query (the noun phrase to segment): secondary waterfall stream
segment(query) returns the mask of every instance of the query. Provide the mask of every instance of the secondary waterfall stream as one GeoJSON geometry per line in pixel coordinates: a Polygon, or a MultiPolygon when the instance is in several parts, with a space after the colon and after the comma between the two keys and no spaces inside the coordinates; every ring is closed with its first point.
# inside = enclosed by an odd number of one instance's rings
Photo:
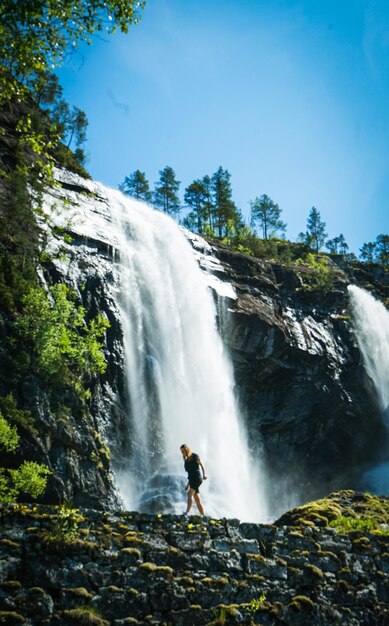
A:
{"type": "MultiPolygon", "coordinates": [[[[363,356],[365,368],[373,383],[377,394],[377,399],[381,408],[386,427],[389,432],[389,313],[383,304],[372,296],[369,292],[354,285],[348,287],[350,296],[351,308],[354,327],[358,343],[363,356]]],[[[389,494],[389,449],[387,453],[388,461],[384,461],[367,472],[364,486],[377,492],[389,494]]]]}
{"type": "Polygon", "coordinates": [[[118,479],[126,508],[164,511],[164,506],[179,513],[185,511],[185,494],[182,488],[186,478],[179,448],[182,443],[187,443],[204,461],[209,479],[203,483],[201,491],[207,514],[220,517],[237,517],[243,520],[263,520],[266,515],[257,464],[250,456],[247,440],[235,398],[233,371],[216,325],[216,311],[212,296],[190,246],[177,224],[169,217],[113,190],[106,190],[116,231],[119,283],[118,301],[121,311],[123,327],[132,442],[128,468],[118,479]]]}

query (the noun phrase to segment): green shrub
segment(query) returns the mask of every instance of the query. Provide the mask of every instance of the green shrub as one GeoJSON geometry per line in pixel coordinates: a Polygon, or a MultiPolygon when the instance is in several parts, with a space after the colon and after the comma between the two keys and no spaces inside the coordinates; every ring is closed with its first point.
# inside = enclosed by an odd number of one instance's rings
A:
{"type": "Polygon", "coordinates": [[[304,259],[297,259],[293,264],[297,266],[303,266],[303,271],[298,272],[303,280],[303,288],[310,291],[317,290],[325,293],[329,291],[333,285],[335,275],[334,270],[330,267],[328,258],[325,256],[308,253],[304,259]]]}
{"type": "Polygon", "coordinates": [[[3,446],[4,449],[9,452],[14,452],[18,444],[19,438],[16,427],[9,424],[0,412],[0,446],[3,446]]]}
{"type": "Polygon", "coordinates": [[[58,516],[54,524],[52,536],[65,542],[70,541],[79,536],[80,532],[80,525],[85,519],[77,508],[73,508],[64,502],[58,509],[58,516]]]}
{"type": "Polygon", "coordinates": [[[287,240],[275,238],[265,239],[260,238],[247,226],[240,229],[240,231],[232,236],[223,238],[222,243],[228,247],[237,251],[247,254],[256,258],[272,260],[281,264],[289,265],[300,258],[304,259],[311,249],[306,244],[300,243],[294,243],[287,240]]]}
{"type": "Polygon", "coordinates": [[[7,396],[0,398],[0,412],[8,423],[21,428],[30,433],[31,435],[36,436],[38,433],[37,429],[33,426],[34,421],[29,411],[18,409],[16,401],[12,394],[8,394],[7,396]]]}
{"type": "Polygon", "coordinates": [[[266,600],[266,593],[262,592],[260,596],[258,598],[254,598],[249,604],[248,607],[248,611],[252,613],[254,613],[260,609],[262,607],[266,600]]]}
{"type": "Polygon", "coordinates": [[[370,532],[379,529],[379,525],[376,519],[372,517],[351,517],[341,516],[331,522],[330,522],[329,526],[335,528],[338,532],[342,534],[346,534],[353,531],[366,531],[370,532]]]}
{"type": "Polygon", "coordinates": [[[36,498],[44,492],[47,481],[47,475],[51,474],[51,471],[45,466],[33,461],[24,461],[20,467],[16,469],[9,469],[8,471],[11,476],[14,485],[18,492],[23,492],[28,494],[35,498],[36,498]]]}
{"type": "Polygon", "coordinates": [[[48,294],[42,287],[31,288],[23,299],[24,311],[17,321],[17,331],[29,349],[30,360],[29,367],[53,384],[70,384],[82,396],[89,396],[82,385],[92,374],[105,372],[106,367],[101,340],[110,324],[103,315],[99,315],[86,324],[85,319],[85,308],[75,303],[75,293],[62,282],[49,288],[48,294]]]}
{"type": "MultiPolygon", "coordinates": [[[[47,476],[52,472],[45,466],[32,461],[25,461],[16,469],[8,469],[0,466],[0,502],[5,503],[10,503],[15,501],[22,492],[34,498],[36,498],[44,492],[47,482],[47,476]]],[[[16,427],[10,425],[0,412],[0,451],[2,447],[8,452],[15,452],[19,441],[19,437],[16,427]]]]}

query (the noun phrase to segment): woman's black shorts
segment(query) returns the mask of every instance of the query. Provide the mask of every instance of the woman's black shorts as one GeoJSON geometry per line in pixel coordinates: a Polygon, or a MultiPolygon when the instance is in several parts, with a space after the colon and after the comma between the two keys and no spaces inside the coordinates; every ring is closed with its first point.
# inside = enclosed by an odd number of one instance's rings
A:
{"type": "Polygon", "coordinates": [[[199,488],[203,482],[202,479],[190,479],[189,481],[189,485],[191,489],[192,489],[197,493],[199,493],[199,488]]]}

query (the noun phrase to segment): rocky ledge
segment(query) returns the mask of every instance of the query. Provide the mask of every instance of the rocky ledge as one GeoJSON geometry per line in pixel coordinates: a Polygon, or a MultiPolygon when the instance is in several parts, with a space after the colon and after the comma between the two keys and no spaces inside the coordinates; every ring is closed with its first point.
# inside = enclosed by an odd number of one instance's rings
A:
{"type": "Polygon", "coordinates": [[[185,626],[212,624],[312,625],[381,626],[389,623],[389,499],[344,491],[288,512],[273,524],[242,523],[236,520],[120,512],[116,514],[51,506],[18,504],[1,508],[0,573],[0,623],[10,625],[86,624],[100,626],[134,624],[159,624],[185,626]]]}

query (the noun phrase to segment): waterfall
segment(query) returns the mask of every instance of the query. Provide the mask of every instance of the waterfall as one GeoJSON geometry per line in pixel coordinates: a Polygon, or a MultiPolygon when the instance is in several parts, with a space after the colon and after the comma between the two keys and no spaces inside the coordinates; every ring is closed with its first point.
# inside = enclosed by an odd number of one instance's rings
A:
{"type": "MultiPolygon", "coordinates": [[[[349,289],[352,317],[356,336],[363,358],[366,370],[374,385],[386,427],[389,432],[389,313],[383,304],[372,296],[368,291],[350,284],[349,289]]],[[[381,463],[368,471],[364,478],[364,487],[380,493],[389,493],[389,461],[381,463]]],[[[389,459],[389,450],[387,455],[389,459]]]]}
{"type": "MultiPolygon", "coordinates": [[[[386,414],[389,406],[389,313],[383,304],[372,296],[369,292],[351,284],[348,288],[350,296],[353,321],[358,344],[362,353],[366,370],[374,384],[382,411],[386,414]]],[[[389,429],[389,422],[387,423],[389,429]]]]}
{"type": "Polygon", "coordinates": [[[204,462],[208,477],[200,491],[207,514],[217,517],[235,517],[247,521],[264,520],[266,514],[257,462],[251,457],[246,435],[235,398],[232,367],[216,326],[216,311],[212,296],[190,245],[179,227],[170,217],[116,191],[104,189],[112,212],[117,250],[117,271],[119,278],[118,302],[122,318],[130,415],[131,451],[127,470],[119,476],[119,484],[126,508],[131,509],[182,513],[185,509],[186,495],[182,488],[187,481],[179,446],[185,442],[204,462]]]}

